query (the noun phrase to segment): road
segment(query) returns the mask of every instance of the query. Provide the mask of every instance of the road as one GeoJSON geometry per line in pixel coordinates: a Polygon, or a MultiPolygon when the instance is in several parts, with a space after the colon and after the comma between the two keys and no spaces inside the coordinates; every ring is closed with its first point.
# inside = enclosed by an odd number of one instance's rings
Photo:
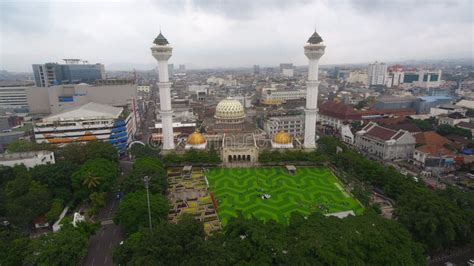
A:
{"type": "MultiPolygon", "coordinates": [[[[90,238],[88,252],[83,265],[90,266],[99,265],[101,266],[114,265],[112,259],[113,251],[114,247],[120,243],[125,237],[123,230],[120,226],[114,224],[112,220],[118,208],[120,201],[116,196],[116,193],[112,193],[108,199],[104,208],[99,211],[97,218],[101,223],[101,228],[90,238]]],[[[125,175],[130,172],[133,164],[131,161],[121,160],[120,166],[125,175]]]]}

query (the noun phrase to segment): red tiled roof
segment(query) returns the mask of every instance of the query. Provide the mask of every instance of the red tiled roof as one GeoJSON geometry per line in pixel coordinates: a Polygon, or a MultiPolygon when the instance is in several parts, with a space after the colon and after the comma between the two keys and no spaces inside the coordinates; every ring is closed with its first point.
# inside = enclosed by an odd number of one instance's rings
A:
{"type": "Polygon", "coordinates": [[[332,101],[326,101],[319,106],[319,113],[328,116],[338,118],[344,120],[360,120],[361,116],[358,111],[354,110],[353,107],[340,103],[332,101]]]}
{"type": "Polygon", "coordinates": [[[444,148],[445,147],[440,147],[436,145],[424,145],[420,147],[418,147],[415,149],[421,152],[426,153],[427,153],[433,156],[438,156],[453,155],[454,153],[448,149],[444,148]]]}
{"type": "Polygon", "coordinates": [[[411,133],[421,132],[421,129],[417,126],[415,124],[409,123],[402,123],[398,124],[384,125],[388,128],[395,130],[405,130],[411,133]]]}
{"type": "Polygon", "coordinates": [[[397,134],[397,131],[375,125],[375,126],[368,130],[366,134],[373,137],[384,140],[389,140],[397,134]]]}
{"type": "Polygon", "coordinates": [[[446,144],[451,144],[451,141],[444,137],[433,131],[429,131],[427,132],[422,132],[415,135],[416,143],[419,144],[436,145],[434,146],[442,147],[446,144]]]}
{"type": "Polygon", "coordinates": [[[391,115],[406,116],[416,114],[416,109],[410,108],[403,108],[401,109],[386,109],[374,110],[370,110],[364,111],[360,113],[362,116],[367,115],[391,115]]]}
{"type": "Polygon", "coordinates": [[[471,123],[465,122],[464,121],[457,124],[458,127],[473,129],[474,129],[474,123],[471,123]]]}

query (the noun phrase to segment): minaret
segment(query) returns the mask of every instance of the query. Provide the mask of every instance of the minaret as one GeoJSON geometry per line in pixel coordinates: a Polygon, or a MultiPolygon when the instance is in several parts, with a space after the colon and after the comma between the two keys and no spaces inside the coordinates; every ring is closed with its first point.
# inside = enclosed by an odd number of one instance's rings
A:
{"type": "Polygon", "coordinates": [[[152,54],[154,58],[158,61],[158,71],[159,81],[157,84],[159,89],[160,105],[160,112],[162,123],[163,145],[163,150],[171,150],[175,149],[173,133],[172,120],[173,111],[171,105],[170,89],[171,85],[169,81],[168,70],[168,61],[172,54],[172,48],[169,44],[167,40],[160,31],[159,35],[154,40],[154,44],[151,48],[152,54]]]}
{"type": "Polygon", "coordinates": [[[320,82],[318,80],[318,68],[319,60],[325,52],[325,46],[322,39],[319,34],[315,31],[309,39],[304,47],[304,54],[309,58],[308,78],[306,85],[307,89],[306,98],[305,119],[305,123],[304,148],[309,149],[316,148],[315,138],[316,136],[316,123],[318,110],[317,106],[318,96],[318,87],[320,82]]]}

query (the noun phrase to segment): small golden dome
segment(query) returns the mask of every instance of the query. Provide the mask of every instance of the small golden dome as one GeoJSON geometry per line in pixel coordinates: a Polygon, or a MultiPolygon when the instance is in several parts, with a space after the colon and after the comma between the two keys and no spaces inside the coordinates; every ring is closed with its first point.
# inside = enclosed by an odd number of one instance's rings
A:
{"type": "Polygon", "coordinates": [[[187,140],[187,144],[192,145],[200,145],[206,143],[206,140],[202,134],[196,131],[188,136],[187,140]]]}
{"type": "Polygon", "coordinates": [[[291,135],[283,131],[281,131],[279,132],[273,136],[273,142],[277,144],[290,144],[292,140],[291,135]]]}

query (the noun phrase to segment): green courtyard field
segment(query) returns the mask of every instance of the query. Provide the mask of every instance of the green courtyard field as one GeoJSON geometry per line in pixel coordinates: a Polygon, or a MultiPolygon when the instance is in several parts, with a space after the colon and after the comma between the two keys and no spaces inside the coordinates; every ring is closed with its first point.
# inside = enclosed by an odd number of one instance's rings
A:
{"type": "Polygon", "coordinates": [[[206,174],[209,184],[210,191],[214,193],[218,207],[218,215],[223,225],[227,224],[228,218],[236,217],[239,210],[247,217],[255,216],[257,218],[265,220],[273,219],[282,223],[287,223],[291,213],[296,211],[306,215],[316,211],[324,214],[351,210],[358,214],[363,213],[363,207],[343,190],[342,186],[329,169],[313,167],[297,167],[296,175],[290,175],[284,167],[270,167],[266,168],[212,168],[206,174]],[[261,199],[263,194],[268,194],[272,197],[266,199],[261,199]]]}

